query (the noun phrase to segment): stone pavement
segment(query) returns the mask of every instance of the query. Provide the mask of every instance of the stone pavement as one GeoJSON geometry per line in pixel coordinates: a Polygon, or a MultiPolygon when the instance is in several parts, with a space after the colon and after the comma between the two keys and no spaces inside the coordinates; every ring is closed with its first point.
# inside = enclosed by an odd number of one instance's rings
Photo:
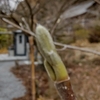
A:
{"type": "Polygon", "coordinates": [[[9,56],[9,54],[0,54],[0,62],[5,61],[11,61],[20,60],[18,61],[22,60],[26,60],[30,59],[26,56],[9,56]]]}
{"type": "Polygon", "coordinates": [[[14,62],[0,62],[0,100],[13,100],[13,98],[18,98],[24,96],[26,91],[24,86],[22,85],[22,81],[15,77],[15,75],[10,71],[13,66],[14,66],[14,62]]]}

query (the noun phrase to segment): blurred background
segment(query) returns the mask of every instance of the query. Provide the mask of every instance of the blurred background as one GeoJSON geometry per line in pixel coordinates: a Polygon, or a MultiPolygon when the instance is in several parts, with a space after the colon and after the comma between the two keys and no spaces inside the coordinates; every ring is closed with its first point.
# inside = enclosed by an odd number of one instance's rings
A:
{"type": "MultiPolygon", "coordinates": [[[[92,50],[95,50],[100,51],[100,4],[99,0],[46,0],[0,0],[0,55],[9,53],[9,47],[13,46],[14,48],[14,31],[19,30],[9,24],[4,22],[2,19],[5,18],[19,26],[25,29],[27,29],[24,22],[23,23],[23,18],[24,18],[29,27],[31,31],[35,32],[36,23],[40,24],[44,26],[49,30],[54,41],[61,43],[68,44],[73,46],[77,46],[81,48],[88,48],[92,50]]],[[[70,76],[73,88],[74,91],[77,98],[77,100],[100,100],[100,75],[99,77],[100,71],[100,59],[99,55],[95,55],[91,53],[83,52],[76,50],[66,49],[61,51],[57,50],[67,68],[70,76]]],[[[1,100],[8,100],[8,97],[10,98],[9,100],[31,100],[31,68],[29,64],[27,66],[26,61],[22,64],[10,64],[10,62],[5,62],[8,63],[4,65],[3,66],[4,62],[0,62],[0,67],[6,69],[7,71],[7,65],[11,67],[8,71],[12,73],[16,79],[17,78],[22,82],[22,86],[21,87],[25,89],[20,90],[22,94],[20,97],[20,95],[13,97],[10,96],[9,91],[7,93],[3,92],[2,94],[2,92],[5,88],[2,88],[2,91],[1,91],[2,95],[0,95],[1,100]]],[[[37,100],[60,100],[55,88],[54,89],[53,83],[49,78],[42,64],[39,65],[36,65],[36,84],[37,100]]],[[[37,61],[37,50],[36,48],[34,55],[35,53],[35,61],[37,61]]],[[[4,79],[6,75],[2,75],[2,68],[1,70],[1,75],[4,79]]],[[[11,87],[13,91],[15,87],[11,87]]],[[[30,35],[26,35],[27,38],[30,35]]],[[[11,84],[15,84],[17,82],[13,83],[11,84]]],[[[3,84],[0,86],[3,87],[3,84]]]]}

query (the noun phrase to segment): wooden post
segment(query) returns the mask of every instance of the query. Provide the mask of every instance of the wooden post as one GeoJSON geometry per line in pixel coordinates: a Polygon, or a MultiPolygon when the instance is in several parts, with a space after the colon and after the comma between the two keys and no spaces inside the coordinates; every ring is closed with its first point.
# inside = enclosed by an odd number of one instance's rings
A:
{"type": "Polygon", "coordinates": [[[31,66],[31,76],[32,82],[31,80],[32,88],[32,100],[36,100],[35,93],[36,95],[35,84],[35,72],[34,59],[34,43],[33,39],[34,41],[33,36],[30,36],[29,39],[30,50],[30,54],[31,66]]]}

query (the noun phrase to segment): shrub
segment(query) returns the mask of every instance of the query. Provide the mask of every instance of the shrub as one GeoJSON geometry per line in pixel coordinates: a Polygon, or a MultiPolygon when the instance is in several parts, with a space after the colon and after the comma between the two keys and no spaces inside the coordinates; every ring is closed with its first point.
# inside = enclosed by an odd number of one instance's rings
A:
{"type": "Polygon", "coordinates": [[[96,26],[92,29],[90,35],[89,33],[88,41],[91,43],[96,43],[100,42],[100,26],[96,25],[98,26],[96,26]]]}

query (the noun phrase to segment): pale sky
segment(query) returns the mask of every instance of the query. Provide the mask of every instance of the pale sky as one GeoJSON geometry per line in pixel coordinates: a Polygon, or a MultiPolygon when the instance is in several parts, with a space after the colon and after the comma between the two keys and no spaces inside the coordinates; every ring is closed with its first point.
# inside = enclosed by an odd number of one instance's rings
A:
{"type": "Polygon", "coordinates": [[[21,1],[25,1],[23,0],[0,0],[0,10],[1,10],[6,13],[10,13],[10,11],[16,10],[16,9],[18,5],[21,1]]]}

